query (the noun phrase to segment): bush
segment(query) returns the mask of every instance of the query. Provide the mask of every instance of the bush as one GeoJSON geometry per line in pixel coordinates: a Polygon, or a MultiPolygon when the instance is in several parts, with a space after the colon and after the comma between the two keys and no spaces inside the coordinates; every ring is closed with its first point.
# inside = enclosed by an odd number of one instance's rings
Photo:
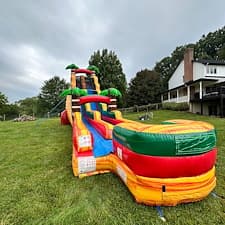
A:
{"type": "Polygon", "coordinates": [[[165,102],[167,103],[162,103],[162,109],[172,110],[177,111],[185,111],[189,110],[189,106],[187,102],[178,103],[172,102],[165,102]]]}

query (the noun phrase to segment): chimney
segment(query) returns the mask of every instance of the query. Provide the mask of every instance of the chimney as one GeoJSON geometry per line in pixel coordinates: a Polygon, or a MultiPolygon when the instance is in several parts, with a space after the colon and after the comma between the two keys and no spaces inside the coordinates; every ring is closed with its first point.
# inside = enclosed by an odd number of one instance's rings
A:
{"type": "Polygon", "coordinates": [[[184,57],[184,83],[188,82],[193,80],[193,67],[194,53],[194,49],[192,48],[188,48],[185,50],[184,57]]]}

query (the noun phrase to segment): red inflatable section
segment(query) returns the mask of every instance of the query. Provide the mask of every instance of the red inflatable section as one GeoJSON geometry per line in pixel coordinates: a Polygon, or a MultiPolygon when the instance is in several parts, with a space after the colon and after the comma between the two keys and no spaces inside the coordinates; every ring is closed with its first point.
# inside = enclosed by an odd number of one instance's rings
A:
{"type": "Polygon", "coordinates": [[[80,104],[83,104],[93,102],[99,102],[103,103],[110,104],[110,98],[105,96],[91,95],[87,96],[80,97],[80,104]]]}
{"type": "Polygon", "coordinates": [[[210,170],[214,166],[216,159],[217,149],[215,148],[208,152],[200,155],[180,157],[163,157],[144,155],[138,154],[130,150],[119,143],[113,139],[114,151],[118,156],[135,174],[146,177],[159,178],[170,178],[187,177],[196,176],[204,173],[210,170]]]}
{"type": "Polygon", "coordinates": [[[79,69],[73,69],[70,71],[77,73],[84,73],[89,75],[93,74],[93,72],[87,69],[81,69],[83,68],[79,69]]]}
{"type": "Polygon", "coordinates": [[[67,116],[67,112],[65,109],[62,113],[61,111],[61,123],[62,125],[66,125],[70,124],[70,123],[67,116]]]}
{"type": "Polygon", "coordinates": [[[100,133],[102,137],[107,138],[107,134],[108,130],[104,125],[94,120],[89,118],[90,117],[85,117],[88,122],[100,133]]]}
{"type": "Polygon", "coordinates": [[[124,121],[112,118],[105,116],[102,115],[101,117],[102,119],[103,120],[112,124],[115,125],[120,123],[124,121]]]}

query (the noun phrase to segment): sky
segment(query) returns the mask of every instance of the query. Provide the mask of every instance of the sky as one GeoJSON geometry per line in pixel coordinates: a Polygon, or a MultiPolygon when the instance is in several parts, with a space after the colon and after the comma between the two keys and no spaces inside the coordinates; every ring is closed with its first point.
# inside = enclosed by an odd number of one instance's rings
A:
{"type": "Polygon", "coordinates": [[[0,92],[5,94],[10,102],[12,102],[29,97],[37,96],[44,81],[49,79],[56,75],[69,81],[70,73],[65,70],[66,65],[74,63],[80,67],[86,67],[91,56],[95,51],[106,48],[115,52],[122,64],[128,82],[142,69],[152,69],[156,62],[169,55],[177,46],[197,42],[203,35],[221,28],[225,25],[225,0],[219,0],[157,0],[142,0],[136,1],[124,0],[19,0],[0,0],[0,92]]]}

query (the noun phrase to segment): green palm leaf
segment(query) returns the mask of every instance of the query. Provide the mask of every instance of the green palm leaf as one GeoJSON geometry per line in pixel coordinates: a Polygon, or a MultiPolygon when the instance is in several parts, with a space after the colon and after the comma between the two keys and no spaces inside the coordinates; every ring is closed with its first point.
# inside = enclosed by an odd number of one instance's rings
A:
{"type": "Polygon", "coordinates": [[[109,95],[117,97],[122,97],[122,95],[120,91],[118,89],[114,88],[109,88],[109,95]]]}
{"type": "Polygon", "coordinates": [[[72,90],[70,89],[66,89],[59,95],[62,97],[66,97],[64,96],[71,95],[72,94],[72,90]]]}
{"type": "Polygon", "coordinates": [[[76,88],[70,89],[66,89],[59,95],[63,97],[64,97],[68,95],[74,95],[78,97],[82,96],[86,96],[87,94],[87,90],[81,89],[77,87],[76,88]]]}
{"type": "Polygon", "coordinates": [[[72,91],[72,95],[79,96],[80,96],[80,88],[76,87],[77,88],[73,88],[72,91]]]}
{"type": "Polygon", "coordinates": [[[79,69],[79,67],[78,66],[74,64],[72,64],[68,65],[65,69],[67,70],[68,69],[79,69]]]}
{"type": "Polygon", "coordinates": [[[91,65],[86,68],[89,70],[95,72],[95,74],[99,74],[100,72],[98,67],[94,65],[91,65]]]}
{"type": "Polygon", "coordinates": [[[79,97],[80,96],[86,96],[87,95],[87,91],[83,89],[81,89],[77,87],[75,88],[73,88],[72,91],[72,95],[75,95],[79,97]]]}
{"type": "Polygon", "coordinates": [[[111,96],[118,97],[122,97],[122,95],[120,91],[118,89],[114,88],[111,88],[103,90],[100,92],[100,95],[105,96],[111,96]]]}
{"type": "Polygon", "coordinates": [[[80,96],[87,96],[88,92],[87,94],[87,90],[81,89],[80,90],[80,96]]]}
{"type": "Polygon", "coordinates": [[[106,90],[102,90],[99,94],[103,96],[108,96],[109,94],[109,89],[104,89],[106,90]]]}

